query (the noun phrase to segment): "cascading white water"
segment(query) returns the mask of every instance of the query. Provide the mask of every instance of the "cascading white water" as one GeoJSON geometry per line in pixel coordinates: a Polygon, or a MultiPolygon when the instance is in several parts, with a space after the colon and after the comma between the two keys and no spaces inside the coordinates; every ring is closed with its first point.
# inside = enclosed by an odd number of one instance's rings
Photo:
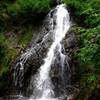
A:
{"type": "Polygon", "coordinates": [[[62,65],[62,67],[65,59],[65,55],[62,52],[62,47],[61,42],[67,33],[70,27],[70,20],[68,11],[66,9],[64,4],[60,4],[62,5],[58,5],[56,8],[56,10],[57,10],[55,14],[56,18],[56,23],[55,28],[51,31],[53,31],[53,42],[50,47],[47,53],[47,55],[45,59],[44,58],[44,63],[40,68],[36,76],[34,82],[35,80],[35,86],[34,93],[35,91],[37,96],[35,98],[34,95],[32,95],[30,100],[53,100],[54,92],[53,93],[53,88],[50,78],[49,73],[51,69],[51,66],[54,60],[55,56],[55,49],[58,53],[59,52],[61,60],[61,62],[60,62],[62,65]],[[41,93],[36,92],[38,91],[41,93]]]}

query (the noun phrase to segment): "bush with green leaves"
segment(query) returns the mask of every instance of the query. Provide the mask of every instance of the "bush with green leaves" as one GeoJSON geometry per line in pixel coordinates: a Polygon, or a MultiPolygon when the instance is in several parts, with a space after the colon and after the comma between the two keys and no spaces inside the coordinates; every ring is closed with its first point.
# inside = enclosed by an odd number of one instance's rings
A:
{"type": "Polygon", "coordinates": [[[100,12],[99,14],[100,10],[100,0],[64,0],[65,3],[71,8],[72,8],[75,18],[79,24],[84,26],[85,27],[89,27],[87,28],[92,27],[96,27],[99,23],[100,25],[100,12]]]}
{"type": "Polygon", "coordinates": [[[97,26],[99,27],[88,29],[78,28],[78,29],[77,33],[78,31],[80,35],[80,39],[79,46],[80,44],[80,49],[77,54],[76,54],[80,61],[80,63],[85,64],[91,64],[95,66],[99,66],[98,67],[100,66],[100,61],[99,63],[100,59],[99,55],[100,57],[100,51],[99,53],[100,49],[100,32],[99,34],[100,30],[100,26],[97,26]]]}
{"type": "Polygon", "coordinates": [[[74,8],[71,10],[73,10],[74,16],[78,22],[77,24],[78,24],[76,29],[79,36],[79,49],[77,53],[76,52],[76,56],[80,62],[81,65],[84,65],[89,64],[95,67],[99,67],[100,65],[100,56],[99,58],[100,54],[100,26],[100,12],[99,14],[100,10],[100,1],[98,0],[90,0],[92,1],[86,0],[64,0],[64,1],[70,8],[74,8]]]}
{"type": "Polygon", "coordinates": [[[76,54],[76,55],[79,60],[81,64],[90,64],[94,66],[94,67],[96,66],[100,66],[100,56],[99,58],[100,52],[99,54],[100,46],[100,24],[99,26],[100,22],[100,8],[99,4],[100,6],[100,1],[98,0],[90,0],[92,1],[86,0],[64,0],[65,3],[71,8],[72,8],[74,14],[74,18],[76,18],[78,26],[77,29],[76,33],[77,32],[79,36],[80,41],[79,39],[79,46],[80,46],[79,50],[76,54]]]}
{"type": "Polygon", "coordinates": [[[0,9],[4,9],[9,10],[7,11],[14,14],[27,12],[29,10],[30,12],[30,10],[37,13],[46,12],[50,10],[51,9],[52,1],[53,0],[17,0],[13,1],[7,0],[2,0],[4,1],[0,1],[0,9]]]}
{"type": "Polygon", "coordinates": [[[73,18],[76,22],[77,25],[76,26],[75,32],[78,37],[79,41],[79,48],[75,54],[75,58],[79,63],[78,71],[77,76],[78,76],[81,89],[80,97],[81,95],[82,97],[78,99],[81,100],[91,100],[88,98],[92,93],[94,91],[100,88],[99,82],[98,82],[100,74],[100,0],[64,0],[64,1],[71,10],[72,12],[73,18]],[[88,91],[85,91],[84,93],[85,88],[87,90],[88,88],[88,91]]]}
{"type": "Polygon", "coordinates": [[[47,13],[49,12],[52,6],[52,0],[18,0],[14,1],[6,0],[8,1],[3,0],[5,1],[0,1],[0,23],[1,21],[0,27],[3,28],[8,28],[9,26],[12,27],[20,26],[24,25],[25,26],[27,24],[32,24],[39,23],[40,25],[40,21],[42,21],[47,13]]]}
{"type": "Polygon", "coordinates": [[[11,14],[16,15],[20,13],[24,13],[28,12],[35,13],[45,13],[49,11],[51,7],[50,8],[51,0],[16,0],[16,2],[12,4],[8,5],[7,9],[9,13],[13,13],[11,14]]]}

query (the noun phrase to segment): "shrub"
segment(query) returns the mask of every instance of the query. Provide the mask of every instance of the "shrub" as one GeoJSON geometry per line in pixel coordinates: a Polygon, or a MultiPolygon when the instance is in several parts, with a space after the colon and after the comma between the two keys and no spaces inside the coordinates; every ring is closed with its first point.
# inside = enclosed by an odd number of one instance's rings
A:
{"type": "Polygon", "coordinates": [[[8,1],[1,1],[0,4],[0,24],[1,22],[0,27],[3,28],[8,28],[8,26],[14,27],[23,25],[25,26],[26,24],[30,24],[39,23],[43,20],[45,16],[51,8],[52,4],[52,0],[18,0],[12,1],[6,0],[8,1]]]}
{"type": "Polygon", "coordinates": [[[51,0],[16,0],[16,2],[8,6],[8,8],[7,8],[9,12],[15,15],[17,15],[19,13],[24,13],[28,12],[39,13],[48,12],[50,9],[51,0]]]}
{"type": "Polygon", "coordinates": [[[76,21],[77,19],[77,23],[78,21],[80,26],[81,24],[85,26],[83,27],[96,27],[99,23],[100,25],[100,20],[99,22],[100,18],[100,12],[99,14],[100,10],[100,6],[98,5],[100,5],[100,1],[98,0],[90,0],[92,1],[86,0],[64,0],[64,1],[68,6],[72,8],[75,15],[74,14],[76,21]]]}
{"type": "MultiPolygon", "coordinates": [[[[77,34],[79,38],[79,49],[75,54],[75,58],[79,63],[78,71],[77,75],[79,79],[80,86],[81,92],[78,100],[82,100],[82,99],[86,100],[90,100],[89,98],[90,94],[91,96],[94,90],[95,91],[100,88],[99,82],[100,70],[100,24],[100,0],[64,0],[64,1],[68,6],[71,9],[73,17],[77,24],[75,31],[77,34]]],[[[96,98],[95,96],[94,98],[96,98]]]]}

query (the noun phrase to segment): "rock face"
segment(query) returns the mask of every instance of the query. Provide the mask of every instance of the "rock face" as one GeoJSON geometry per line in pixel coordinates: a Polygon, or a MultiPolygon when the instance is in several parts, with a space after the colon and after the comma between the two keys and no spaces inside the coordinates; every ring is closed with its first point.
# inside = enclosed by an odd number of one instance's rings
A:
{"type": "MultiPolygon", "coordinates": [[[[34,75],[37,71],[37,70],[44,62],[43,58],[45,58],[48,50],[50,46],[53,41],[52,37],[53,37],[51,33],[52,33],[52,29],[54,28],[56,23],[55,22],[55,17],[57,17],[52,14],[56,12],[56,8],[55,10],[52,10],[45,21],[43,26],[41,26],[40,30],[37,35],[35,39],[33,36],[33,39],[30,44],[25,51],[21,56],[17,58],[12,68],[12,77],[13,83],[12,83],[16,89],[17,93],[21,92],[19,93],[26,95],[24,96],[29,96],[32,92],[32,87],[29,87],[30,80],[32,75],[34,75]],[[50,22],[51,18],[53,21],[53,27],[52,25],[51,20],[50,22]]],[[[69,30],[68,34],[66,36],[62,42],[62,47],[63,45],[62,51],[67,57],[66,56],[65,66],[70,66],[70,68],[68,67],[65,68],[62,75],[61,68],[59,62],[60,58],[59,57],[59,53],[57,52],[55,52],[57,56],[57,58],[54,63],[51,67],[50,75],[51,77],[52,82],[54,86],[54,90],[56,94],[54,95],[58,96],[63,93],[67,95],[67,89],[71,83],[71,81],[70,81],[73,75],[75,67],[74,68],[74,64],[72,64],[72,55],[77,45],[77,42],[73,33],[69,30]]]]}

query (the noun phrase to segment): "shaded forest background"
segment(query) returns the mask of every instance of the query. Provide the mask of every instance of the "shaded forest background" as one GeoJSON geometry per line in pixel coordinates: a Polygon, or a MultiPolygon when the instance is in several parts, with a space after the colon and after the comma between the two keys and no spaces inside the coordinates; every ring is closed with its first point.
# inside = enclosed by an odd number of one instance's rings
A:
{"type": "MultiPolygon", "coordinates": [[[[72,30],[75,34],[78,40],[78,44],[79,48],[78,48],[73,56],[77,63],[77,78],[76,82],[79,84],[81,93],[80,94],[78,100],[98,100],[100,91],[100,0],[65,0],[62,2],[66,3],[67,7],[69,10],[70,15],[73,19],[75,24],[72,30]]],[[[21,54],[22,50],[25,49],[30,42],[34,33],[33,28],[35,28],[41,24],[47,14],[55,5],[55,4],[54,0],[1,0],[0,3],[0,92],[1,94],[6,90],[8,85],[7,78],[9,74],[11,65],[18,55],[21,54]]]]}

